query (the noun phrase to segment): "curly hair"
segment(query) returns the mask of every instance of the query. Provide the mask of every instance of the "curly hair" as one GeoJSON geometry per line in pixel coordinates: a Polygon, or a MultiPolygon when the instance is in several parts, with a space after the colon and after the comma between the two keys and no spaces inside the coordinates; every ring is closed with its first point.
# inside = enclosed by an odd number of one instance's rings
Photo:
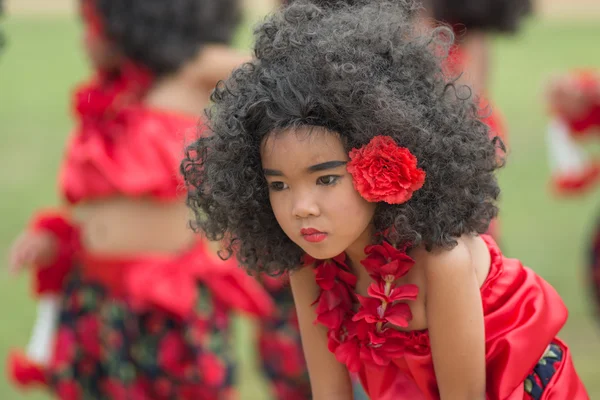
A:
{"type": "Polygon", "coordinates": [[[256,31],[255,60],[237,69],[226,82],[219,85],[212,94],[213,105],[207,112],[208,126],[214,134],[199,139],[188,147],[181,167],[188,189],[187,203],[195,214],[194,228],[203,230],[211,241],[227,238],[227,248],[248,269],[275,274],[297,267],[303,254],[301,249],[288,238],[278,224],[271,208],[266,180],[261,166],[260,145],[268,135],[290,128],[317,126],[339,134],[347,150],[365,145],[376,135],[390,135],[400,145],[410,149],[427,175],[424,186],[407,202],[401,205],[377,204],[374,220],[375,228],[394,243],[410,243],[414,246],[423,245],[428,249],[454,247],[460,235],[485,232],[492,218],[497,215],[496,201],[499,191],[494,172],[502,164],[497,156],[498,142],[489,138],[489,129],[482,121],[468,88],[454,84],[456,77],[445,76],[441,64],[453,40],[452,32],[448,28],[440,27],[426,34],[417,32],[410,22],[418,8],[413,0],[365,1],[350,5],[322,8],[306,0],[299,0],[273,14],[256,31]]]}
{"type": "Polygon", "coordinates": [[[228,44],[234,35],[241,13],[238,0],[92,0],[104,24],[105,31],[108,37],[115,42],[128,58],[145,66],[158,76],[176,71],[187,61],[195,57],[203,44],[210,43],[228,44]]]}

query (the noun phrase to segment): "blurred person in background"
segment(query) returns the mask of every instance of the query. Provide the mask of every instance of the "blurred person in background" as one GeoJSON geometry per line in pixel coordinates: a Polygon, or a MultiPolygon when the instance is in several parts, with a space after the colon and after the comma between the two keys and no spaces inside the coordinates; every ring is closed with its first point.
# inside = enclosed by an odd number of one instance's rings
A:
{"type": "MultiPolygon", "coordinates": [[[[551,186],[553,193],[559,196],[577,196],[587,194],[595,188],[600,179],[600,160],[585,150],[600,136],[600,70],[584,69],[570,71],[554,77],[547,83],[546,100],[551,118],[548,128],[547,135],[552,171],[551,186]]],[[[591,236],[588,252],[590,285],[593,293],[597,316],[600,316],[600,219],[598,221],[591,236]]]]}
{"type": "Polygon", "coordinates": [[[26,354],[14,352],[9,360],[9,375],[19,386],[44,386],[59,399],[234,399],[234,368],[229,317],[232,311],[242,310],[255,315],[271,315],[272,302],[262,288],[233,262],[224,262],[216,256],[214,246],[196,237],[187,225],[189,219],[178,169],[184,143],[203,133],[197,122],[217,81],[227,76],[239,64],[248,58],[228,48],[240,15],[236,0],[80,0],[85,49],[95,73],[92,79],[78,88],[72,99],[76,125],[66,147],[58,182],[64,208],[38,212],[12,246],[10,262],[14,273],[30,266],[38,302],[38,318],[26,354]]]}

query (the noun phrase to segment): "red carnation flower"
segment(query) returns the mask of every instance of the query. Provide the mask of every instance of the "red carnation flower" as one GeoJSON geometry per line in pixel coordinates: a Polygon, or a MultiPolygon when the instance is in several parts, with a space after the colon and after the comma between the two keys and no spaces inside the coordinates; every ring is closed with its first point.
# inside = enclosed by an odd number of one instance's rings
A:
{"type": "Polygon", "coordinates": [[[354,188],[369,202],[385,202],[391,204],[401,204],[407,202],[412,196],[413,192],[422,187],[426,176],[425,172],[417,167],[417,158],[406,148],[398,146],[390,136],[376,136],[365,146],[359,149],[354,149],[349,153],[350,161],[347,165],[347,170],[353,176],[354,188]]]}

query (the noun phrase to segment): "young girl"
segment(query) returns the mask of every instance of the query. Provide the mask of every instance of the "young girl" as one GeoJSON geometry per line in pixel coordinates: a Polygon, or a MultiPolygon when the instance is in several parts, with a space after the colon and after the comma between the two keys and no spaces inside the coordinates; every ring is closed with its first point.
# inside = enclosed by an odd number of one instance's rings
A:
{"type": "Polygon", "coordinates": [[[188,217],[177,172],[183,145],[196,132],[197,116],[208,102],[209,92],[219,78],[233,69],[240,57],[226,48],[237,24],[238,10],[235,1],[215,0],[82,0],[80,4],[85,27],[86,51],[97,73],[91,81],[79,88],[74,97],[76,126],[68,144],[59,179],[60,192],[68,205],[64,209],[40,212],[12,247],[11,262],[15,269],[34,264],[35,290],[39,297],[39,319],[26,356],[14,354],[8,371],[20,385],[45,384],[59,399],[224,399],[233,397],[233,364],[228,317],[231,310],[243,310],[266,317],[272,312],[272,303],[262,288],[233,262],[224,263],[188,229],[188,217]]]}
{"type": "Polygon", "coordinates": [[[250,270],[289,274],[315,400],[352,399],[349,372],[358,373],[371,400],[414,399],[588,399],[587,395],[574,369],[568,347],[555,336],[567,320],[567,309],[554,289],[517,260],[504,258],[492,239],[482,234],[498,211],[495,204],[499,191],[493,172],[498,168],[497,150],[466,91],[443,74],[440,60],[447,51],[452,33],[440,27],[427,36],[416,35],[410,22],[418,8],[413,1],[359,1],[355,4],[323,8],[304,0],[281,9],[256,30],[255,61],[236,70],[213,94],[214,106],[209,113],[212,136],[198,139],[189,149],[182,166],[189,192],[188,203],[197,214],[196,223],[212,239],[228,238],[228,251],[250,270]]]}
{"type": "MultiPolygon", "coordinates": [[[[548,128],[548,143],[550,150],[552,169],[551,187],[556,195],[567,196],[584,194],[597,187],[597,183],[600,179],[600,160],[596,157],[589,157],[586,153],[584,147],[597,139],[600,132],[600,71],[594,70],[579,70],[566,73],[555,77],[549,82],[546,99],[552,118],[548,128]]],[[[589,250],[590,274],[596,308],[596,312],[600,317],[600,223],[598,223],[592,236],[591,245],[589,250]]]]}

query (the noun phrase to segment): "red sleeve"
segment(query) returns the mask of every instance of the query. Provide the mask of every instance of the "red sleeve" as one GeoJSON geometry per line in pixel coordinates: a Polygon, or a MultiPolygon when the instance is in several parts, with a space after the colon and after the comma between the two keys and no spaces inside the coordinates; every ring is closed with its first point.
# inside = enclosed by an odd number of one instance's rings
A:
{"type": "Polygon", "coordinates": [[[35,232],[46,232],[51,234],[57,242],[57,250],[55,258],[51,263],[44,265],[36,265],[34,280],[34,292],[38,295],[48,293],[61,293],[64,281],[71,269],[76,256],[81,249],[80,236],[80,232],[77,226],[72,223],[65,214],[58,211],[47,211],[36,214],[31,223],[31,229],[35,232]]]}

